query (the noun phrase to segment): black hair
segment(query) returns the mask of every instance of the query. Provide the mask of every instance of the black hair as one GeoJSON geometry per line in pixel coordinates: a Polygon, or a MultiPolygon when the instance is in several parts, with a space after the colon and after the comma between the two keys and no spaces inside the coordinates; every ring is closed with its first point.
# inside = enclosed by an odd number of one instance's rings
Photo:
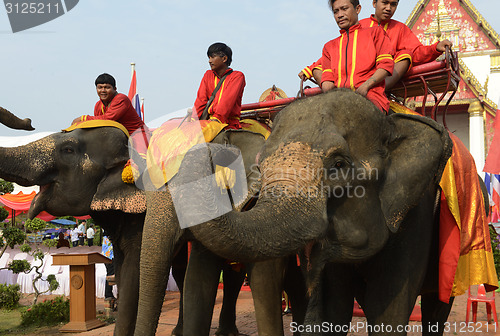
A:
{"type": "Polygon", "coordinates": [[[207,56],[210,57],[215,56],[219,56],[224,57],[222,56],[227,56],[226,66],[230,66],[230,65],[232,61],[232,51],[230,47],[223,43],[219,42],[213,44],[208,48],[207,52],[207,56]]]}
{"type": "Polygon", "coordinates": [[[99,84],[108,84],[112,85],[115,90],[116,88],[116,82],[114,77],[109,74],[105,73],[103,73],[96,78],[95,83],[96,87],[99,84]]]}
{"type": "MultiPolygon", "coordinates": [[[[355,8],[360,5],[359,0],[350,0],[351,4],[353,4],[354,8],[355,8]]],[[[330,9],[333,9],[333,4],[334,4],[336,0],[329,0],[329,3],[330,9]]]]}

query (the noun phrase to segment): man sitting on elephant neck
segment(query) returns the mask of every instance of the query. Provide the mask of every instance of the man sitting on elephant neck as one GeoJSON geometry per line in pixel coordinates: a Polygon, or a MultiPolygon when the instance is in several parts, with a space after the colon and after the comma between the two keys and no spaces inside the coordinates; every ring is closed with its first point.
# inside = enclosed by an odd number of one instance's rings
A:
{"type": "Polygon", "coordinates": [[[72,124],[90,120],[113,120],[123,125],[127,130],[131,134],[139,128],[144,126],[144,123],[139,116],[126,95],[117,92],[116,87],[116,82],[113,76],[104,72],[96,78],[95,82],[97,93],[100,99],[95,105],[94,110],[94,116],[84,115],[73,120],[72,124]]]}
{"type": "Polygon", "coordinates": [[[324,47],[322,56],[323,70],[321,85],[324,92],[337,88],[349,88],[371,100],[379,109],[387,113],[389,109],[389,102],[385,94],[385,78],[392,74],[394,63],[392,46],[388,37],[382,28],[378,27],[370,28],[364,28],[359,24],[358,15],[361,9],[358,0],[328,0],[340,30],[341,36],[326,43],[324,47]]]}
{"type": "Polygon", "coordinates": [[[149,130],[132,105],[131,101],[126,95],[117,92],[115,78],[109,74],[103,73],[96,78],[95,82],[97,93],[100,99],[95,105],[94,110],[94,116],[84,115],[73,120],[72,124],[76,124],[84,121],[93,120],[113,120],[123,125],[132,137],[134,147],[141,157],[145,158],[150,134],[149,130]]]}
{"type": "Polygon", "coordinates": [[[243,91],[246,84],[243,72],[231,70],[230,66],[232,61],[232,49],[225,44],[219,42],[211,45],[208,49],[207,54],[211,70],[206,71],[200,85],[194,105],[194,108],[199,120],[207,119],[229,125],[225,128],[234,129],[241,129],[239,119],[241,112],[241,106],[243,91]],[[217,85],[222,81],[222,85],[217,85]]]}

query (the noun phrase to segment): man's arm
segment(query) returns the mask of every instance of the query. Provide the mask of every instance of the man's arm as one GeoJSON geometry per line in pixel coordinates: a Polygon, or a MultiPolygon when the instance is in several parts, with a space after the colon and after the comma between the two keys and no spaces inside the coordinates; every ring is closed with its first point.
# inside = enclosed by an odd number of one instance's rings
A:
{"type": "Polygon", "coordinates": [[[368,91],[376,85],[384,80],[388,76],[392,74],[394,69],[393,50],[391,43],[387,35],[383,29],[379,27],[373,30],[373,40],[377,54],[376,57],[376,70],[372,76],[365,82],[356,89],[356,93],[357,92],[366,97],[368,91]]]}
{"type": "Polygon", "coordinates": [[[311,65],[306,67],[298,74],[299,78],[303,79],[304,81],[311,78],[312,77],[316,80],[317,84],[321,82],[321,75],[323,70],[322,65],[321,58],[315,62],[311,65]]]}
{"type": "Polygon", "coordinates": [[[323,92],[329,91],[335,88],[334,77],[332,68],[331,63],[330,49],[334,47],[334,42],[330,41],[323,47],[322,58],[321,58],[323,70],[320,83],[320,86],[323,92]]]}
{"type": "Polygon", "coordinates": [[[387,70],[380,68],[375,71],[375,72],[369,79],[356,89],[356,92],[366,97],[367,94],[369,90],[382,81],[390,74],[387,70]]]}
{"type": "Polygon", "coordinates": [[[386,91],[388,91],[403,77],[404,77],[410,66],[410,61],[409,59],[405,59],[401,61],[396,63],[395,63],[393,72],[392,76],[388,76],[385,80],[385,85],[386,91]]]}

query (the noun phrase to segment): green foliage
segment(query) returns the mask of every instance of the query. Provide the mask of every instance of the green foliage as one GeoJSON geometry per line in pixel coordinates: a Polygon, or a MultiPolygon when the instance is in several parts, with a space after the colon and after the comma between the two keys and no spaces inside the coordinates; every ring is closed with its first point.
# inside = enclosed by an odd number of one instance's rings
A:
{"type": "Polygon", "coordinates": [[[0,195],[6,194],[8,193],[12,193],[14,189],[14,187],[13,183],[0,179],[0,195]]]}
{"type": "Polygon", "coordinates": [[[28,244],[24,244],[20,246],[20,251],[23,252],[24,252],[28,253],[32,251],[32,249],[30,245],[28,244]]]}
{"type": "Polygon", "coordinates": [[[39,218],[35,218],[33,219],[27,219],[25,224],[26,228],[33,232],[36,232],[42,230],[47,226],[47,222],[46,222],[39,218]]]}
{"type": "Polygon", "coordinates": [[[54,291],[58,289],[59,288],[59,284],[57,280],[56,281],[56,276],[53,274],[49,274],[51,275],[48,275],[46,280],[49,284],[49,291],[54,291]]]}
{"type": "Polygon", "coordinates": [[[26,260],[12,260],[8,265],[8,269],[12,271],[12,272],[16,274],[24,272],[28,272],[31,268],[31,267],[30,263],[26,260]]]}
{"type": "Polygon", "coordinates": [[[495,265],[495,270],[496,268],[497,275],[500,275],[500,235],[498,235],[492,226],[489,226],[491,243],[495,265]]]}
{"type": "Polygon", "coordinates": [[[59,239],[46,239],[44,240],[43,240],[42,244],[50,248],[51,247],[56,247],[57,245],[57,240],[59,239]]]}
{"type": "Polygon", "coordinates": [[[10,285],[0,284],[0,308],[9,310],[13,309],[17,307],[21,296],[20,287],[18,284],[10,285]]]}
{"type": "MultiPolygon", "coordinates": [[[[17,228],[13,227],[3,228],[3,236],[6,241],[7,245],[12,248],[16,245],[22,244],[25,240],[26,238],[26,234],[21,230],[17,228]]],[[[3,241],[1,245],[2,247],[3,245],[3,241]]]]}
{"type": "Polygon", "coordinates": [[[9,213],[4,207],[0,207],[0,222],[4,221],[9,215],[9,213]]]}
{"type": "Polygon", "coordinates": [[[32,306],[25,311],[21,313],[21,326],[35,326],[54,325],[63,322],[69,322],[69,300],[66,300],[62,295],[51,300],[45,300],[45,301],[32,306]]]}

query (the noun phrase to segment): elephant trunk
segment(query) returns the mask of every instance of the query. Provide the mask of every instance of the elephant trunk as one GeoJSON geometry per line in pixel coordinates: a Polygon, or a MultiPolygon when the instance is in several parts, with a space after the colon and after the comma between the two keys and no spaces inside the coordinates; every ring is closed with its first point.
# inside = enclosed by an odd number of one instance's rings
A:
{"type": "Polygon", "coordinates": [[[8,148],[0,147],[0,156],[3,160],[0,160],[0,177],[8,181],[16,183],[23,186],[42,185],[42,186],[52,182],[53,176],[51,167],[54,167],[54,160],[53,155],[55,147],[54,141],[49,137],[44,138],[23,146],[8,148]]]}
{"type": "Polygon", "coordinates": [[[148,211],[146,215],[141,249],[140,276],[140,285],[137,320],[134,335],[138,336],[155,335],[162,306],[169,275],[169,272],[174,254],[176,245],[181,235],[171,198],[169,192],[146,192],[148,207],[156,209],[153,211],[148,211]]]}
{"type": "MultiPolygon", "coordinates": [[[[323,175],[321,154],[312,150],[309,146],[299,143],[290,143],[286,145],[280,145],[278,149],[261,163],[262,181],[262,188],[256,206],[245,212],[233,211],[208,222],[207,224],[199,225],[190,228],[194,235],[207,248],[226,258],[241,261],[256,261],[285,256],[299,250],[308,243],[317,239],[327,231],[326,198],[325,191],[322,187],[323,175]]],[[[208,202],[213,199],[208,193],[204,199],[208,202]]],[[[217,204],[206,204],[204,208],[217,206],[217,204]]]]}
{"type": "Polygon", "coordinates": [[[0,123],[1,123],[10,128],[15,129],[26,130],[30,131],[34,130],[34,129],[31,124],[31,119],[27,118],[23,119],[21,119],[16,116],[9,111],[1,107],[0,108],[0,123]]]}

